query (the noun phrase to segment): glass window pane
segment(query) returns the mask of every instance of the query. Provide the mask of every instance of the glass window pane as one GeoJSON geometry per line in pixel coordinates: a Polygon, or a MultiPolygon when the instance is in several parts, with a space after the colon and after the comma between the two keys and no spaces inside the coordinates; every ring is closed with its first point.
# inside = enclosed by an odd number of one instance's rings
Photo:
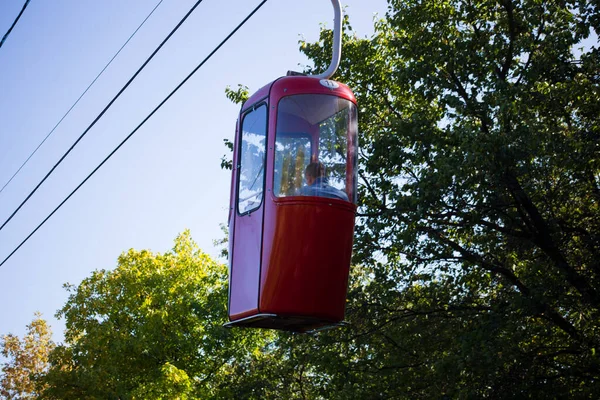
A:
{"type": "Polygon", "coordinates": [[[276,140],[275,165],[274,192],[276,196],[287,196],[294,195],[299,191],[303,184],[304,180],[303,172],[310,162],[311,154],[311,147],[310,136],[303,134],[285,134],[277,136],[276,140]]]}
{"type": "Polygon", "coordinates": [[[345,190],[346,182],[347,147],[348,108],[345,108],[325,120],[319,124],[319,160],[325,167],[329,185],[341,190],[345,190]]]}
{"type": "Polygon", "coordinates": [[[265,104],[261,106],[245,115],[242,123],[241,134],[240,163],[238,201],[238,212],[243,213],[251,211],[259,207],[262,201],[263,195],[266,138],[267,116],[267,108],[265,104]]]}
{"type": "Polygon", "coordinates": [[[279,102],[276,137],[274,181],[274,195],[279,196],[321,196],[355,202],[356,185],[357,119],[356,108],[352,102],[335,96],[326,95],[305,94],[285,97],[279,102]]]}

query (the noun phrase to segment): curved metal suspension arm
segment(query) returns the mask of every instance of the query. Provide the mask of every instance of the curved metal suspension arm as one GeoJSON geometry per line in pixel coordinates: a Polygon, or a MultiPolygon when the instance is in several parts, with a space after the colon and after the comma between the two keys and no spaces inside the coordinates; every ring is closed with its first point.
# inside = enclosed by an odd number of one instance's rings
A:
{"type": "Polygon", "coordinates": [[[336,71],[339,65],[341,56],[341,49],[342,27],[342,17],[340,0],[331,0],[334,10],[333,44],[332,49],[332,60],[327,70],[321,74],[315,75],[310,76],[321,79],[329,79],[336,71]]]}

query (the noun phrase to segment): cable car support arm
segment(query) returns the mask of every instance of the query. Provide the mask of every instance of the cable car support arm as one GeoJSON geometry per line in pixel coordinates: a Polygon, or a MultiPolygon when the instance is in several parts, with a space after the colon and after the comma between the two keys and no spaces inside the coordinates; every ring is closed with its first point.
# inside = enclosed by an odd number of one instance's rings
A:
{"type": "Polygon", "coordinates": [[[326,71],[320,74],[316,75],[310,75],[316,78],[323,79],[329,79],[336,71],[339,65],[341,56],[342,23],[341,7],[340,0],[331,0],[334,10],[333,44],[332,47],[332,59],[330,64],[326,71]]]}

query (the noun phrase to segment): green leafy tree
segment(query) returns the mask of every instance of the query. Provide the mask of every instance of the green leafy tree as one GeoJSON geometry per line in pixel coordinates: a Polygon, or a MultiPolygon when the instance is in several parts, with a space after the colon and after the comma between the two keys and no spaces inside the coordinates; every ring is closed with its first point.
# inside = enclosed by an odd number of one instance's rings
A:
{"type": "Polygon", "coordinates": [[[225,329],[227,301],[226,267],[212,260],[198,249],[188,231],[176,238],[173,250],[164,254],[130,250],[119,257],[118,265],[113,271],[101,270],[95,272],[78,286],[66,286],[70,293],[68,301],[57,315],[66,321],[65,345],[58,346],[51,356],[51,368],[43,380],[48,386],[44,393],[44,398],[59,399],[75,398],[130,399],[172,399],[215,398],[234,363],[261,352],[261,346],[268,336],[260,332],[225,329]]]}
{"type": "Polygon", "coordinates": [[[36,384],[36,379],[43,375],[49,366],[48,361],[49,354],[54,347],[51,329],[38,312],[34,319],[27,327],[27,332],[23,339],[11,334],[3,335],[0,341],[1,355],[8,359],[2,365],[0,377],[0,397],[4,399],[32,399],[37,398],[40,392],[44,387],[36,384]]]}
{"type": "MultiPolygon", "coordinates": [[[[600,146],[600,51],[596,48],[577,50],[582,40],[600,31],[600,3],[585,1],[443,1],[391,0],[386,18],[376,22],[376,34],[370,39],[358,39],[347,25],[343,59],[337,78],[353,87],[359,103],[362,156],[360,175],[362,179],[360,219],[355,240],[355,261],[368,266],[363,283],[352,290],[347,314],[354,327],[334,334],[339,346],[348,346],[349,352],[329,374],[341,399],[360,394],[372,398],[440,398],[514,398],[597,397],[600,392],[599,336],[600,278],[600,146]]],[[[332,35],[324,30],[318,43],[301,43],[301,49],[315,64],[308,71],[325,69],[332,35]]]]}
{"type": "MultiPolygon", "coordinates": [[[[235,90],[228,86],[226,88],[225,93],[227,98],[236,104],[241,104],[246,101],[249,97],[249,91],[248,87],[240,84],[238,84],[238,88],[235,90]]],[[[224,155],[221,159],[221,169],[227,169],[232,170],[233,165],[230,156],[224,155]]],[[[224,139],[224,143],[230,152],[233,152],[234,143],[227,139],[224,139]]]]}
{"type": "MultiPolygon", "coordinates": [[[[354,266],[347,309],[350,326],[312,338],[279,334],[271,383],[303,382],[303,390],[285,393],[291,398],[594,398],[599,396],[600,223],[600,49],[578,49],[582,40],[600,32],[600,4],[596,1],[512,1],[452,0],[448,1],[390,0],[386,18],[376,22],[372,38],[359,39],[346,19],[343,57],[336,77],[355,90],[360,110],[361,176],[360,211],[355,243],[354,266]]],[[[331,32],[324,29],[317,43],[301,42],[301,49],[313,63],[307,73],[325,70],[330,58],[331,32]]],[[[263,364],[257,363],[251,367],[261,371],[263,364]]]]}

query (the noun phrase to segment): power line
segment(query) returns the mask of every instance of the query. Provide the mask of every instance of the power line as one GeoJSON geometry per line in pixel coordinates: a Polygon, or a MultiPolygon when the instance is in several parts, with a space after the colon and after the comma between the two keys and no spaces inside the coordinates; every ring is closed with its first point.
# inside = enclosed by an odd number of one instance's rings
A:
{"type": "Polygon", "coordinates": [[[268,0],[262,0],[260,4],[241,22],[227,36],[219,45],[215,47],[209,55],[193,69],[191,73],[177,85],[173,91],[164,99],[157,106],[106,158],[64,199],[25,239],[0,263],[0,267],[5,264],[9,258],[42,226],[57,211],[96,173],[130,138],[168,101],[198,70],[238,31],[268,0]]]}
{"type": "Polygon", "coordinates": [[[154,51],[117,94],[105,107],[87,128],[77,139],[58,161],[16,209],[0,227],[0,232],[7,224],[27,202],[38,189],[62,162],[88,132],[99,120],[141,72],[163,46],[179,28],[203,0],[198,0],[194,5],[154,51]]]}
{"type": "Polygon", "coordinates": [[[0,190],[0,195],[4,190],[19,173],[21,170],[28,162],[38,150],[52,134],[62,122],[70,113],[83,97],[115,59],[129,42],[136,34],[163,1],[164,0],[160,0],[152,10],[130,36],[104,67],[68,110],[33,151],[0,190]]]}
{"type": "Polygon", "coordinates": [[[20,12],[13,23],[9,29],[5,34],[0,42],[0,47],[2,47],[2,46],[14,27],[17,23],[23,13],[30,1],[31,0],[26,0],[26,1],[22,8],[20,12]]]}

